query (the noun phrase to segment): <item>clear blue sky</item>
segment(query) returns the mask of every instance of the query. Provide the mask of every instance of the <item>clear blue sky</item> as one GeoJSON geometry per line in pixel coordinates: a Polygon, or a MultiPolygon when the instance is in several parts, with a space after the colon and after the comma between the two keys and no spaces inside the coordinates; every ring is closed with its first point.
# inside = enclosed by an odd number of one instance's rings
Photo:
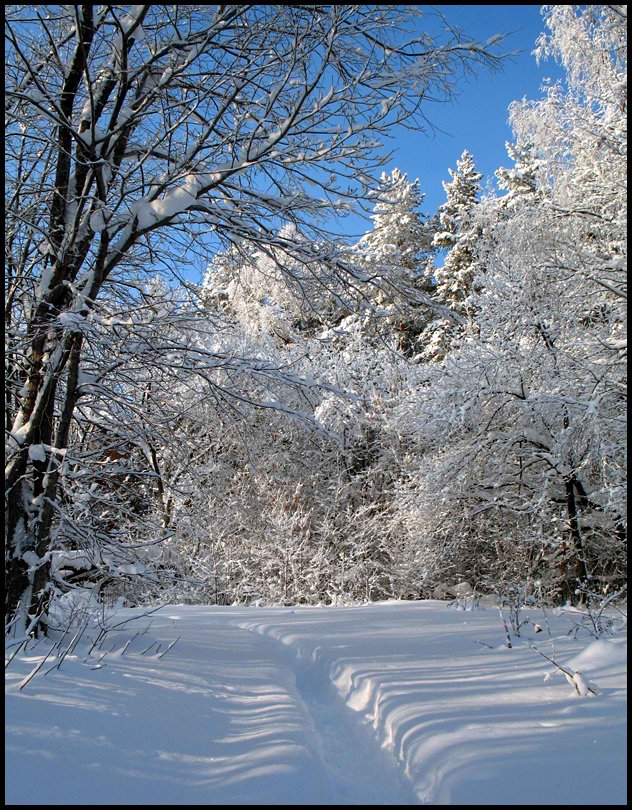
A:
{"type": "MultiPolygon", "coordinates": [[[[419,178],[421,190],[426,194],[422,211],[432,214],[445,199],[442,181],[450,182],[449,168],[455,168],[457,160],[466,148],[473,154],[478,170],[483,173],[483,186],[500,166],[512,167],[513,163],[506,153],[505,142],[514,140],[507,121],[510,102],[526,97],[533,100],[543,97],[540,88],[546,76],[555,81],[563,77],[563,70],[552,59],[538,65],[532,54],[539,34],[547,30],[538,5],[441,5],[433,7],[440,10],[451,25],[460,27],[471,39],[484,42],[496,33],[509,34],[499,48],[503,53],[521,51],[504,64],[504,68],[491,74],[486,69],[458,85],[459,96],[451,104],[433,104],[425,109],[425,114],[438,130],[424,134],[408,132],[402,129],[393,132],[394,138],[385,142],[386,151],[396,151],[384,168],[388,173],[395,167],[408,174],[409,181],[419,178]]],[[[418,24],[420,30],[436,33],[438,22],[428,17],[422,17],[418,24]]],[[[346,227],[367,230],[360,218],[345,219],[346,227]]]]}

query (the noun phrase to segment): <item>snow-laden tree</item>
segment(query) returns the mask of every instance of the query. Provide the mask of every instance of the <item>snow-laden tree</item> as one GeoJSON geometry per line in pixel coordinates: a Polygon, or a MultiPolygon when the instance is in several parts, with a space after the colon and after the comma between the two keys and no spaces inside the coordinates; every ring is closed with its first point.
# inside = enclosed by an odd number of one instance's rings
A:
{"type": "MultiPolygon", "coordinates": [[[[308,381],[308,375],[333,382],[331,393],[318,386],[274,390],[271,380],[264,390],[263,380],[245,379],[251,399],[257,399],[260,407],[221,408],[191,382],[159,407],[162,414],[173,413],[178,429],[176,444],[168,440],[156,449],[162,473],[173,485],[168,493],[170,538],[146,551],[147,568],[162,567],[162,582],[145,586],[145,597],[200,601],[264,601],[308,602],[399,595],[405,590],[401,554],[402,536],[394,531],[388,514],[390,493],[399,473],[395,433],[385,417],[406,386],[411,366],[385,345],[371,341],[355,316],[348,316],[333,328],[293,328],[291,341],[278,341],[275,321],[269,334],[266,325],[253,317],[250,332],[238,320],[234,338],[241,354],[247,354],[249,346],[276,359],[277,365],[308,381]],[[289,419],[280,410],[281,404],[303,419],[289,419]],[[312,419],[324,428],[319,433],[306,429],[312,419]],[[165,592],[165,570],[170,571],[171,583],[165,592]],[[342,400],[335,390],[345,390],[346,398],[342,400]]],[[[216,305],[217,296],[209,295],[209,307],[216,305]]]]}
{"type": "Polygon", "coordinates": [[[499,208],[503,215],[513,212],[524,205],[532,205],[538,198],[541,193],[538,181],[539,162],[533,156],[532,146],[527,143],[520,143],[512,144],[506,141],[506,148],[509,156],[514,162],[513,168],[500,167],[495,173],[498,180],[498,188],[506,193],[499,199],[499,208]]]}
{"type": "MultiPolygon", "coordinates": [[[[365,301],[358,301],[351,314],[343,299],[332,295],[319,281],[313,266],[272,244],[246,254],[233,248],[217,255],[207,271],[203,287],[205,295],[231,311],[244,328],[254,333],[273,335],[284,344],[298,339],[298,335],[317,328],[339,326],[338,335],[353,324],[364,325],[369,334],[380,333],[383,340],[389,332],[397,332],[396,343],[401,343],[407,325],[412,330],[413,315],[419,321],[421,308],[427,321],[429,306],[426,298],[421,306],[416,298],[419,292],[426,293],[432,288],[424,273],[433,249],[430,225],[419,210],[423,200],[418,181],[411,182],[396,168],[391,175],[382,174],[380,189],[372,218],[375,227],[351,249],[341,239],[341,248],[375,284],[365,301]]],[[[287,224],[279,230],[279,237],[296,244],[307,240],[292,224],[287,224]]]]}
{"type": "MultiPolygon", "coordinates": [[[[435,298],[463,320],[471,316],[470,296],[475,278],[481,270],[477,257],[477,243],[481,234],[480,227],[475,221],[475,214],[481,189],[482,174],[476,170],[473,157],[466,149],[457,163],[456,170],[448,169],[453,181],[443,184],[447,199],[439,208],[439,227],[433,238],[435,247],[446,251],[443,266],[434,268],[433,272],[436,280],[435,298]]],[[[444,317],[437,320],[430,325],[425,336],[426,345],[422,354],[426,359],[434,362],[443,358],[460,331],[453,320],[444,317]]]]}
{"type": "MultiPolygon", "coordinates": [[[[247,252],[233,249],[217,254],[206,272],[201,292],[208,305],[220,306],[226,315],[230,314],[250,334],[270,338],[280,344],[293,343],[305,331],[342,317],[347,311],[318,279],[326,272],[326,268],[316,268],[314,262],[307,262],[272,244],[247,252]]],[[[279,231],[279,238],[296,245],[307,242],[293,224],[286,224],[279,231]]]]}
{"type": "Polygon", "coordinates": [[[427,553],[429,577],[469,573],[488,588],[496,581],[540,580],[549,599],[575,599],[578,582],[592,582],[601,588],[624,582],[626,567],[626,284],[625,111],[620,97],[625,65],[623,7],[591,7],[547,6],[546,17],[552,34],[541,41],[540,54],[553,53],[566,65],[568,89],[550,87],[541,101],[514,104],[511,113],[518,143],[529,143],[538,186],[544,192],[498,217],[503,198],[479,205],[478,220],[482,227],[477,250],[485,269],[485,285],[471,294],[473,316],[459,345],[429,375],[407,407],[408,418],[419,426],[419,466],[410,503],[423,534],[431,538],[427,553]]]}
{"type": "MultiPolygon", "coordinates": [[[[66,509],[59,491],[82,391],[84,347],[92,341],[102,361],[93,392],[114,418],[120,396],[137,416],[149,381],[136,381],[136,371],[147,357],[171,356],[171,368],[198,375],[219,398],[230,395],[232,376],[280,377],[278,369],[204,343],[192,354],[191,329],[178,341],[154,342],[141,292],[143,279],[159,270],[182,278],[183,267],[205,266],[217,245],[276,246],[305,264],[321,285],[343,300],[365,301],[367,280],[326,237],[325,218],[369,197],[372,170],[383,162],[378,150],[379,134],[397,123],[418,127],[424,96],[449,98],[455,73],[497,61],[485,47],[455,39],[442,43],[405,34],[410,12],[402,7],[308,6],[75,6],[10,7],[7,14],[6,78],[7,216],[8,455],[6,471],[7,513],[7,613],[24,626],[29,612],[41,613],[50,598],[50,556],[54,548],[54,529],[66,509]],[[108,334],[113,349],[123,329],[131,352],[117,359],[97,345],[108,334]],[[281,221],[293,223],[308,239],[297,244],[278,233],[281,221]],[[112,302],[106,316],[101,314],[104,298],[112,302]],[[117,392],[124,374],[127,393],[117,392]]],[[[144,420],[128,417],[129,444],[142,448],[144,420]]],[[[125,556],[138,543],[121,533],[116,540],[125,556]]]]}
{"type": "MultiPolygon", "coordinates": [[[[387,417],[416,367],[409,365],[370,329],[370,320],[355,313],[342,317],[335,306],[327,320],[301,311],[304,296],[290,296],[268,254],[256,250],[250,255],[219,254],[205,277],[204,298],[211,318],[218,310],[226,320],[234,317],[233,335],[242,342],[239,352],[246,355],[250,345],[299,377],[331,381],[334,390],[306,386],[299,392],[264,390],[250,379],[250,398],[272,406],[258,409],[233,407],[229,413],[219,411],[213,403],[184,389],[182,402],[177,395],[160,408],[182,414],[178,445],[201,447],[184,465],[170,471],[171,459],[180,457],[167,444],[158,451],[163,470],[178,488],[169,499],[172,536],[146,554],[173,579],[166,592],[165,573],[160,584],[145,587],[144,598],[204,601],[314,602],[399,596],[407,591],[405,556],[401,548],[410,537],[391,521],[389,495],[399,475],[398,443],[387,417]],[[290,421],[277,411],[281,402],[303,419],[290,421]],[[325,429],[318,435],[304,428],[311,418],[325,429]],[[346,391],[345,400],[335,393],[346,391]]],[[[301,271],[287,255],[280,260],[297,274],[301,271]]]]}
{"type": "Polygon", "coordinates": [[[572,598],[575,578],[622,578],[624,570],[625,446],[621,392],[625,369],[613,363],[605,365],[596,345],[604,325],[588,325],[581,315],[590,294],[577,277],[570,279],[547,268],[546,234],[552,223],[542,220],[536,230],[531,213],[496,228],[495,237],[505,247],[489,258],[485,292],[472,296],[479,311],[472,334],[440,364],[433,365],[411,406],[420,433],[414,502],[408,505],[417,515],[423,535],[431,537],[434,572],[443,580],[461,574],[487,587],[527,579],[543,579],[549,596],[572,598]],[[556,559],[554,569],[540,561],[556,559]]]}
{"type": "Polygon", "coordinates": [[[547,87],[545,98],[537,102],[514,103],[510,109],[511,121],[519,139],[533,142],[539,159],[544,159],[540,173],[541,185],[553,184],[558,200],[551,207],[561,220],[571,217],[576,237],[578,227],[586,233],[573,245],[570,239],[568,247],[577,251],[569,270],[580,273],[603,291],[608,291],[620,302],[625,300],[626,288],[623,235],[627,222],[627,208],[623,203],[622,187],[626,183],[627,115],[626,107],[627,79],[627,6],[591,6],[578,11],[572,6],[545,6],[544,10],[546,23],[552,34],[540,38],[536,54],[539,59],[553,55],[566,68],[566,89],[560,83],[547,87]]]}
{"type": "MultiPolygon", "coordinates": [[[[394,169],[390,175],[383,173],[381,177],[382,192],[371,217],[373,224],[372,230],[365,235],[363,242],[368,248],[364,261],[375,267],[390,266],[396,268],[406,285],[423,284],[423,271],[429,255],[433,252],[431,231],[427,219],[421,212],[424,197],[418,179],[412,182],[398,169],[394,169]]],[[[383,300],[389,300],[382,294],[383,300]]]]}
{"type": "Polygon", "coordinates": [[[354,251],[366,272],[377,279],[382,278],[373,300],[378,307],[384,328],[380,330],[382,335],[408,357],[417,354],[417,339],[431,316],[427,301],[420,307],[416,300],[418,292],[431,293],[433,286],[428,268],[432,266],[434,222],[420,211],[424,197],[418,179],[412,182],[397,168],[389,175],[383,173],[381,179],[382,190],[371,216],[373,227],[355,246],[354,251]]]}

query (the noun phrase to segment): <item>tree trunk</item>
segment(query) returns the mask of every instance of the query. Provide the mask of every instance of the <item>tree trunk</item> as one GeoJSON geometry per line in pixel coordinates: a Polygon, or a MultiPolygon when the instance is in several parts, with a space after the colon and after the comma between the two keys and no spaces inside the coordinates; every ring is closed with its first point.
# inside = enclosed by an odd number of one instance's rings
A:
{"type": "MultiPolygon", "coordinates": [[[[28,616],[45,611],[49,601],[50,561],[44,557],[50,549],[50,537],[53,524],[62,456],[48,448],[66,450],[72,416],[78,397],[78,375],[83,335],[72,332],[66,339],[57,373],[47,388],[39,371],[41,364],[36,364],[41,396],[47,397],[45,407],[34,407],[30,416],[22,410],[18,418],[28,423],[28,439],[12,461],[9,470],[7,498],[7,523],[5,573],[6,580],[5,621],[9,620],[19,612],[21,619],[14,625],[17,631],[28,623],[28,616]],[[70,358],[65,397],[53,440],[54,407],[58,376],[70,358]],[[29,454],[29,449],[39,445],[40,452],[29,454]]],[[[29,383],[33,386],[38,382],[30,379],[29,383]]]]}
{"type": "Polygon", "coordinates": [[[589,577],[579,523],[579,516],[575,496],[575,479],[572,473],[565,481],[566,501],[569,526],[572,541],[575,548],[576,558],[576,572],[585,582],[589,577]]]}

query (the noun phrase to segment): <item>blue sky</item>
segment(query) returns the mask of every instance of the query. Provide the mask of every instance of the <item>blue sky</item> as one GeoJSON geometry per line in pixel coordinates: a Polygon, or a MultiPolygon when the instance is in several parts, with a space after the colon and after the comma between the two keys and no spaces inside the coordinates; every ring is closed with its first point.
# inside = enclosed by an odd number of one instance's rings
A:
{"type": "MultiPolygon", "coordinates": [[[[532,53],[538,36],[547,29],[538,5],[441,5],[433,7],[442,12],[451,25],[460,27],[472,39],[484,42],[496,33],[509,34],[500,46],[501,53],[521,51],[504,64],[504,69],[491,74],[483,69],[477,75],[459,83],[457,98],[451,104],[435,104],[425,109],[425,114],[438,130],[424,134],[406,131],[402,129],[394,130],[392,139],[385,142],[386,151],[396,150],[384,169],[388,172],[397,167],[412,180],[419,177],[421,190],[426,194],[422,211],[432,214],[445,199],[442,181],[450,182],[449,168],[454,168],[465,148],[473,154],[478,170],[483,173],[483,185],[499,166],[512,167],[512,162],[506,153],[505,142],[513,140],[511,130],[507,122],[509,104],[524,97],[534,100],[542,97],[541,86],[546,77],[556,80],[563,77],[563,70],[552,59],[538,65],[532,53]]],[[[433,32],[437,24],[432,18],[422,17],[418,24],[420,30],[433,32]]],[[[347,217],[343,227],[367,230],[361,219],[347,217]]]]}
{"type": "MultiPolygon", "coordinates": [[[[392,137],[384,140],[384,151],[394,153],[382,169],[388,173],[395,167],[408,174],[410,181],[419,178],[421,191],[426,195],[421,211],[432,215],[446,199],[442,183],[451,181],[448,169],[454,169],[465,148],[473,154],[478,170],[483,173],[483,187],[499,167],[513,165],[506,151],[505,142],[514,140],[508,122],[508,108],[511,103],[524,97],[534,100],[542,97],[541,87],[546,77],[554,81],[564,78],[564,71],[552,59],[538,65],[532,52],[541,33],[547,30],[538,5],[442,5],[426,8],[439,10],[451,26],[461,28],[466,39],[484,42],[497,33],[507,34],[506,39],[495,48],[496,53],[516,53],[504,62],[503,68],[492,72],[482,67],[476,76],[469,76],[457,83],[457,96],[452,102],[444,104],[428,104],[422,111],[437,129],[424,132],[412,132],[401,127],[391,130],[392,137]]],[[[330,232],[350,237],[358,237],[371,229],[371,223],[358,216],[350,215],[341,220],[328,222],[330,232]]],[[[438,36],[439,42],[446,42],[438,16],[423,15],[416,23],[417,30],[438,36]]]]}

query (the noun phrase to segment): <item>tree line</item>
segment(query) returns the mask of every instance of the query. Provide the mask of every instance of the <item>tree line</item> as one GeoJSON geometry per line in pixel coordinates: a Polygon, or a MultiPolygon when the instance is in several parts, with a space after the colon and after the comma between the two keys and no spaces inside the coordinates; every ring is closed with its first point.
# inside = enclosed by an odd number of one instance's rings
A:
{"type": "Polygon", "coordinates": [[[546,6],[548,33],[538,41],[537,58],[554,57],[565,66],[567,82],[546,87],[540,100],[512,105],[511,167],[497,170],[497,190],[483,192],[473,156],[466,152],[456,161],[441,209],[426,215],[420,185],[398,171],[375,177],[386,159],[377,137],[397,125],[423,132],[426,97],[449,99],[455,79],[479,67],[498,68],[497,36],[480,46],[456,31],[444,42],[410,29],[415,7],[289,6],[113,6],[11,7],[7,15],[6,504],[6,617],[16,629],[38,615],[43,629],[59,605],[71,605],[88,593],[131,601],[314,603],[354,599],[427,598],[439,583],[467,578],[481,593],[523,583],[552,603],[574,598],[578,586],[618,590],[625,578],[626,19],[623,6],[546,6]],[[373,227],[360,241],[332,236],[326,223],[356,206],[371,210],[373,227]],[[182,266],[204,272],[201,284],[187,281],[182,266]]]}

